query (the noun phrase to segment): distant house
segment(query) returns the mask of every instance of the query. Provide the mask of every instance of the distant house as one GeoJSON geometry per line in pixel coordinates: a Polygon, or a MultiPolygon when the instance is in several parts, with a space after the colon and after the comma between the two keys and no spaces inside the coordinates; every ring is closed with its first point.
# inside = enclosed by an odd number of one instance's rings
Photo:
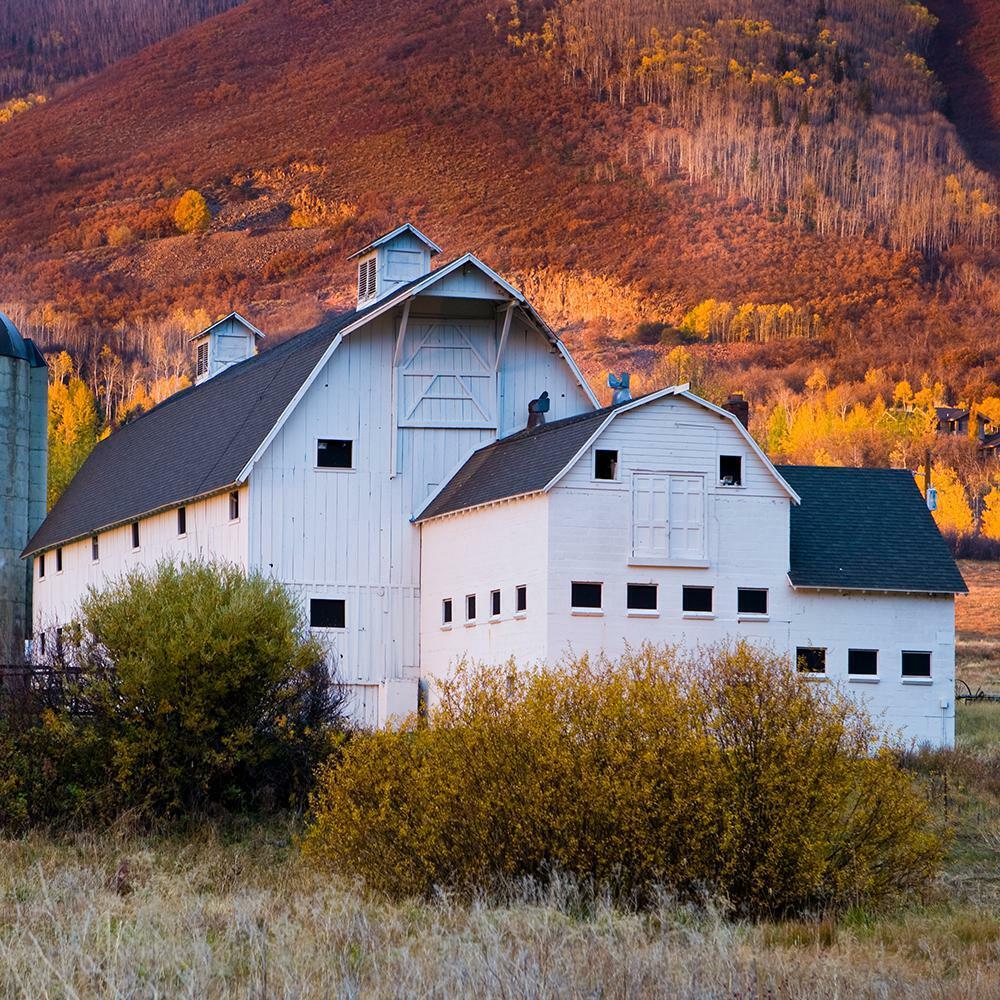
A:
{"type": "Polygon", "coordinates": [[[948,434],[967,435],[969,430],[970,414],[969,409],[949,406],[935,406],[937,423],[936,427],[938,434],[948,434]]]}
{"type": "Polygon", "coordinates": [[[23,552],[34,560],[36,648],[71,618],[86,587],[166,556],[221,558],[273,575],[300,595],[310,626],[329,648],[330,663],[349,690],[353,715],[361,724],[380,725],[417,709],[419,685],[430,688],[464,656],[490,663],[553,660],[568,652],[615,652],[644,640],[698,644],[743,636],[789,655],[807,683],[839,683],[914,739],[947,746],[954,735],[954,598],[965,586],[909,472],[774,467],[736,415],[676,386],[602,409],[563,344],[518,290],[470,253],[432,269],[438,246],[407,224],[358,251],[358,308],[257,355],[261,333],[235,314],[196,338],[200,381],[101,441],[23,552]]]}

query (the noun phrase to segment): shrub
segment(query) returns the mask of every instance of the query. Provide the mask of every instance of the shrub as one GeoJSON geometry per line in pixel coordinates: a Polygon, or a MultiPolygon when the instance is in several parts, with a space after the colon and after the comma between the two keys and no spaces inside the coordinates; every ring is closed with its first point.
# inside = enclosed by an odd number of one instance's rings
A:
{"type": "Polygon", "coordinates": [[[226,564],[162,562],[153,572],[133,571],[102,590],[91,589],[81,604],[79,621],[64,632],[63,661],[52,665],[48,684],[23,695],[35,702],[33,711],[6,711],[7,730],[0,729],[0,766],[6,758],[16,779],[0,786],[0,824],[112,817],[127,810],[141,817],[175,816],[215,806],[240,809],[305,804],[315,768],[334,747],[341,700],[315,641],[306,636],[295,600],[275,581],[226,564]]]}
{"type": "Polygon", "coordinates": [[[673,651],[646,646],[614,663],[585,659],[530,673],[462,668],[427,724],[356,736],[320,773],[304,851],[319,863],[396,896],[432,894],[438,887],[462,893],[499,891],[514,879],[546,880],[555,871],[566,872],[627,902],[648,903],[660,885],[687,898],[709,891],[729,900],[740,914],[763,915],[843,907],[861,900],[872,903],[921,886],[934,874],[942,850],[929,828],[926,807],[892,756],[878,747],[878,732],[850,704],[801,681],[783,660],[744,645],[709,650],[703,663],[682,663],[673,651]]]}
{"type": "Polygon", "coordinates": [[[175,206],[173,216],[175,224],[179,232],[184,233],[201,232],[207,230],[211,221],[211,215],[205,199],[197,190],[189,189],[183,193],[175,206]]]}

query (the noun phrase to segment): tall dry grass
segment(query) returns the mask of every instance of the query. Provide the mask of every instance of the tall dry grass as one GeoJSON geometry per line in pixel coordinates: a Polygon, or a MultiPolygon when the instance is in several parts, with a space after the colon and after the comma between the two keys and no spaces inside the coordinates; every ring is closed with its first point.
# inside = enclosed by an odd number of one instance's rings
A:
{"type": "Polygon", "coordinates": [[[272,824],[237,831],[209,826],[171,837],[87,834],[57,840],[41,834],[0,842],[0,995],[15,997],[167,996],[192,997],[577,997],[987,998],[1000,995],[1000,919],[994,909],[954,900],[880,921],[858,913],[838,922],[749,925],[727,922],[710,908],[680,907],[666,900],[645,915],[623,913],[599,902],[584,909],[572,887],[558,882],[542,895],[526,890],[506,906],[449,902],[388,904],[303,865],[295,846],[296,826],[272,824]]]}

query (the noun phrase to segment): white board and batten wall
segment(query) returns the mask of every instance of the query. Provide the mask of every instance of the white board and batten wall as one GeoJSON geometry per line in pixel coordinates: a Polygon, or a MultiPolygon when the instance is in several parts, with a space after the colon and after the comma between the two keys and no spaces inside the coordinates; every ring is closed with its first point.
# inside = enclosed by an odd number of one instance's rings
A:
{"type": "Polygon", "coordinates": [[[954,738],[954,610],[951,596],[819,592],[793,589],[788,580],[791,497],[769,466],[749,447],[733,421],[682,397],[668,397],[620,414],[548,492],[430,520],[423,524],[423,673],[436,680],[449,675],[461,659],[490,664],[513,657],[524,665],[556,661],[568,655],[604,652],[612,656],[644,642],[679,644],[689,649],[744,637],[791,658],[801,646],[825,649],[826,675],[802,681],[839,684],[888,727],[920,742],[951,744],[954,738]],[[903,678],[900,661],[904,650],[928,650],[933,664],[930,678],[903,678]],[[848,648],[877,648],[877,676],[848,676],[848,648]],[[650,489],[663,491],[655,502],[669,511],[668,538],[651,538],[647,525],[650,489]],[[711,612],[686,612],[683,607],[684,587],[712,588],[711,612]],[[601,607],[573,608],[573,583],[600,584],[601,607]],[[617,474],[613,481],[595,479],[595,450],[617,451],[617,474]],[[741,456],[742,485],[722,485],[719,474],[720,455],[741,456]],[[766,614],[739,611],[739,589],[766,590],[766,614]],[[655,609],[629,609],[629,584],[655,588],[655,609]],[[528,609],[522,616],[514,613],[515,589],[529,580],[528,609]],[[477,620],[466,622],[465,600],[476,594],[477,620]],[[501,616],[489,615],[492,591],[501,590],[501,616]],[[442,621],[442,601],[452,600],[452,624],[442,621]]]}

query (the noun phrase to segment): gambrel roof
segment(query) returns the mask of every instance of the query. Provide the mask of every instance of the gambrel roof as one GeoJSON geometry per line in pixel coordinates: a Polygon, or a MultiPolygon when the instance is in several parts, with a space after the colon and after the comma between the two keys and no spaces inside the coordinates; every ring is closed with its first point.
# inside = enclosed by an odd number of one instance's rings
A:
{"type": "Polygon", "coordinates": [[[953,594],[967,592],[967,587],[910,471],[889,469],[782,466],[778,469],[802,497],[802,504],[791,511],[791,563],[789,578],[795,588],[953,594]]]}
{"type": "Polygon", "coordinates": [[[516,289],[469,253],[397,288],[382,299],[331,320],[218,373],[214,377],[179,392],[99,442],[21,554],[25,557],[245,483],[252,468],[342,339],[377,316],[432,288],[434,283],[462,266],[473,265],[498,284],[561,354],[595,405],[595,397],[561,342],[516,289]]]}
{"type": "Polygon", "coordinates": [[[513,434],[477,449],[413,520],[422,521],[493,503],[550,490],[572,466],[610,422],[621,413],[669,396],[680,397],[732,421],[751,448],[762,460],[794,502],[799,501],[794,491],[783,479],[734,415],[691,393],[687,384],[670,387],[590,413],[567,418],[513,434]]]}

